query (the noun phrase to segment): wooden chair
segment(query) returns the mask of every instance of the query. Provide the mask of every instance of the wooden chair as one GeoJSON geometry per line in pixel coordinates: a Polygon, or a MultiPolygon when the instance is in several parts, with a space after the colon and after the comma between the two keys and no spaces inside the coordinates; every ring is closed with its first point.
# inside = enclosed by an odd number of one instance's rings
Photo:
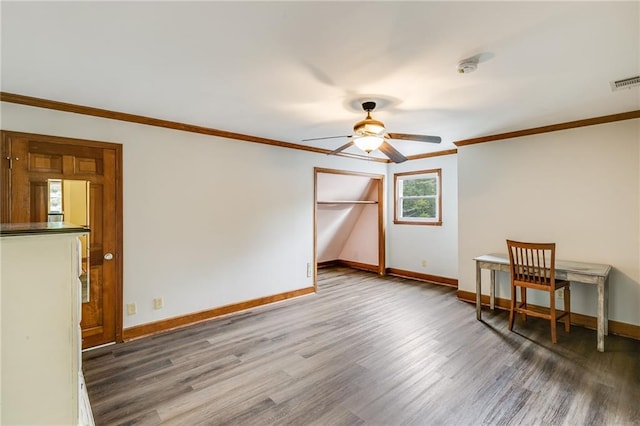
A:
{"type": "Polygon", "coordinates": [[[509,330],[513,330],[513,326],[516,313],[521,313],[525,322],[528,315],[548,319],[551,323],[551,338],[553,343],[557,343],[556,330],[556,322],[564,317],[565,332],[570,332],[570,281],[555,280],[555,243],[532,243],[507,240],[507,245],[509,253],[511,278],[511,298],[509,322],[509,330]],[[549,313],[532,310],[528,307],[526,293],[528,288],[549,292],[550,302],[549,313]],[[564,288],[564,312],[556,310],[555,290],[564,288]],[[520,287],[520,303],[517,302],[516,287],[520,287]]]}

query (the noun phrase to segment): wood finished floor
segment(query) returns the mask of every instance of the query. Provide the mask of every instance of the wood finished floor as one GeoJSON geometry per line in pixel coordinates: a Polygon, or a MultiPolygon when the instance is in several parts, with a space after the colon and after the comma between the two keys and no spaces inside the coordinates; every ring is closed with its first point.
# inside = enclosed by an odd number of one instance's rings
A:
{"type": "Polygon", "coordinates": [[[525,324],[517,320],[513,333],[507,330],[507,313],[483,311],[483,323],[475,320],[475,306],[456,300],[455,289],[342,268],[332,268],[319,271],[319,293],[210,321],[163,334],[84,353],[84,371],[96,424],[255,425],[283,424],[298,425],[465,425],[495,424],[640,425],[640,341],[613,336],[606,337],[606,353],[596,352],[596,332],[575,326],[568,335],[559,327],[557,345],[551,345],[547,321],[532,319],[525,324]]]}

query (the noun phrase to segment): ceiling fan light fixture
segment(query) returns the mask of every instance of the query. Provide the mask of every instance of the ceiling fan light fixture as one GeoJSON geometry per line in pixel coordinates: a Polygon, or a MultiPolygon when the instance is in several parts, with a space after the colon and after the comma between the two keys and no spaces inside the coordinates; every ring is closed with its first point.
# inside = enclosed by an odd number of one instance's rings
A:
{"type": "Polygon", "coordinates": [[[385,138],[373,135],[369,135],[365,136],[358,137],[353,140],[354,144],[360,149],[368,154],[374,151],[380,147],[385,138]]]}
{"type": "MultiPolygon", "coordinates": [[[[355,145],[359,149],[368,154],[378,149],[390,160],[395,163],[401,163],[409,159],[392,146],[387,140],[399,139],[404,140],[410,140],[422,142],[441,143],[441,138],[437,136],[421,135],[398,133],[387,133],[383,123],[371,117],[371,112],[375,109],[376,103],[372,101],[367,101],[362,103],[363,110],[367,113],[366,118],[356,123],[353,128],[353,134],[349,136],[334,136],[337,137],[346,137],[351,138],[349,142],[339,147],[328,153],[330,155],[337,155],[343,151],[355,145]]],[[[306,139],[308,140],[329,139],[334,137],[306,139]]]]}

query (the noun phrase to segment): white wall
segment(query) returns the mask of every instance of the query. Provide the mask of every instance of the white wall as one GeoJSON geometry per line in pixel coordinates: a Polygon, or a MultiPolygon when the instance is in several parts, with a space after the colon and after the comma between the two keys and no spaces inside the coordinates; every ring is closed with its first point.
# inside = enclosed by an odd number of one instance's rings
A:
{"type": "Polygon", "coordinates": [[[124,215],[124,303],[138,302],[138,314],[124,317],[124,327],[128,327],[225,305],[312,286],[312,278],[306,277],[306,264],[313,262],[313,196],[314,166],[381,174],[385,174],[386,164],[355,160],[134,124],[7,103],[2,103],[2,129],[113,142],[123,144],[124,215]],[[160,296],[165,298],[165,308],[152,310],[152,299],[160,296]]]}
{"type": "MultiPolygon", "coordinates": [[[[640,260],[639,167],[640,119],[620,122],[468,146],[459,148],[458,157],[459,233],[459,289],[475,293],[475,276],[474,257],[489,252],[506,252],[505,239],[557,242],[557,258],[611,264],[614,269],[610,277],[610,319],[640,325],[640,260]]],[[[573,284],[572,289],[572,311],[596,317],[596,286],[573,284]]],[[[508,275],[501,274],[497,297],[509,298],[508,275]]],[[[483,293],[488,294],[488,288],[483,288],[483,293]]],[[[486,275],[482,281],[489,282],[486,275]]]]}
{"type": "Polygon", "coordinates": [[[388,267],[449,278],[458,279],[458,199],[457,156],[453,154],[389,165],[387,188],[389,194],[387,207],[388,219],[387,233],[388,253],[388,267]],[[394,212],[393,198],[394,188],[394,173],[435,169],[442,168],[442,226],[398,224],[393,224],[394,212]],[[421,265],[424,259],[427,264],[426,268],[421,265]]]}

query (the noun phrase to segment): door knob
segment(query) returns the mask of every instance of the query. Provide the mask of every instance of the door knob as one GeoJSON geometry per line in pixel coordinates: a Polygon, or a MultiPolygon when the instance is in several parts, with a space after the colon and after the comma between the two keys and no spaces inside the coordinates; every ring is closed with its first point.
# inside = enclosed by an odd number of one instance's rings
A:
{"type": "Polygon", "coordinates": [[[104,254],[104,259],[107,260],[112,260],[113,258],[113,254],[109,252],[104,254]]]}

